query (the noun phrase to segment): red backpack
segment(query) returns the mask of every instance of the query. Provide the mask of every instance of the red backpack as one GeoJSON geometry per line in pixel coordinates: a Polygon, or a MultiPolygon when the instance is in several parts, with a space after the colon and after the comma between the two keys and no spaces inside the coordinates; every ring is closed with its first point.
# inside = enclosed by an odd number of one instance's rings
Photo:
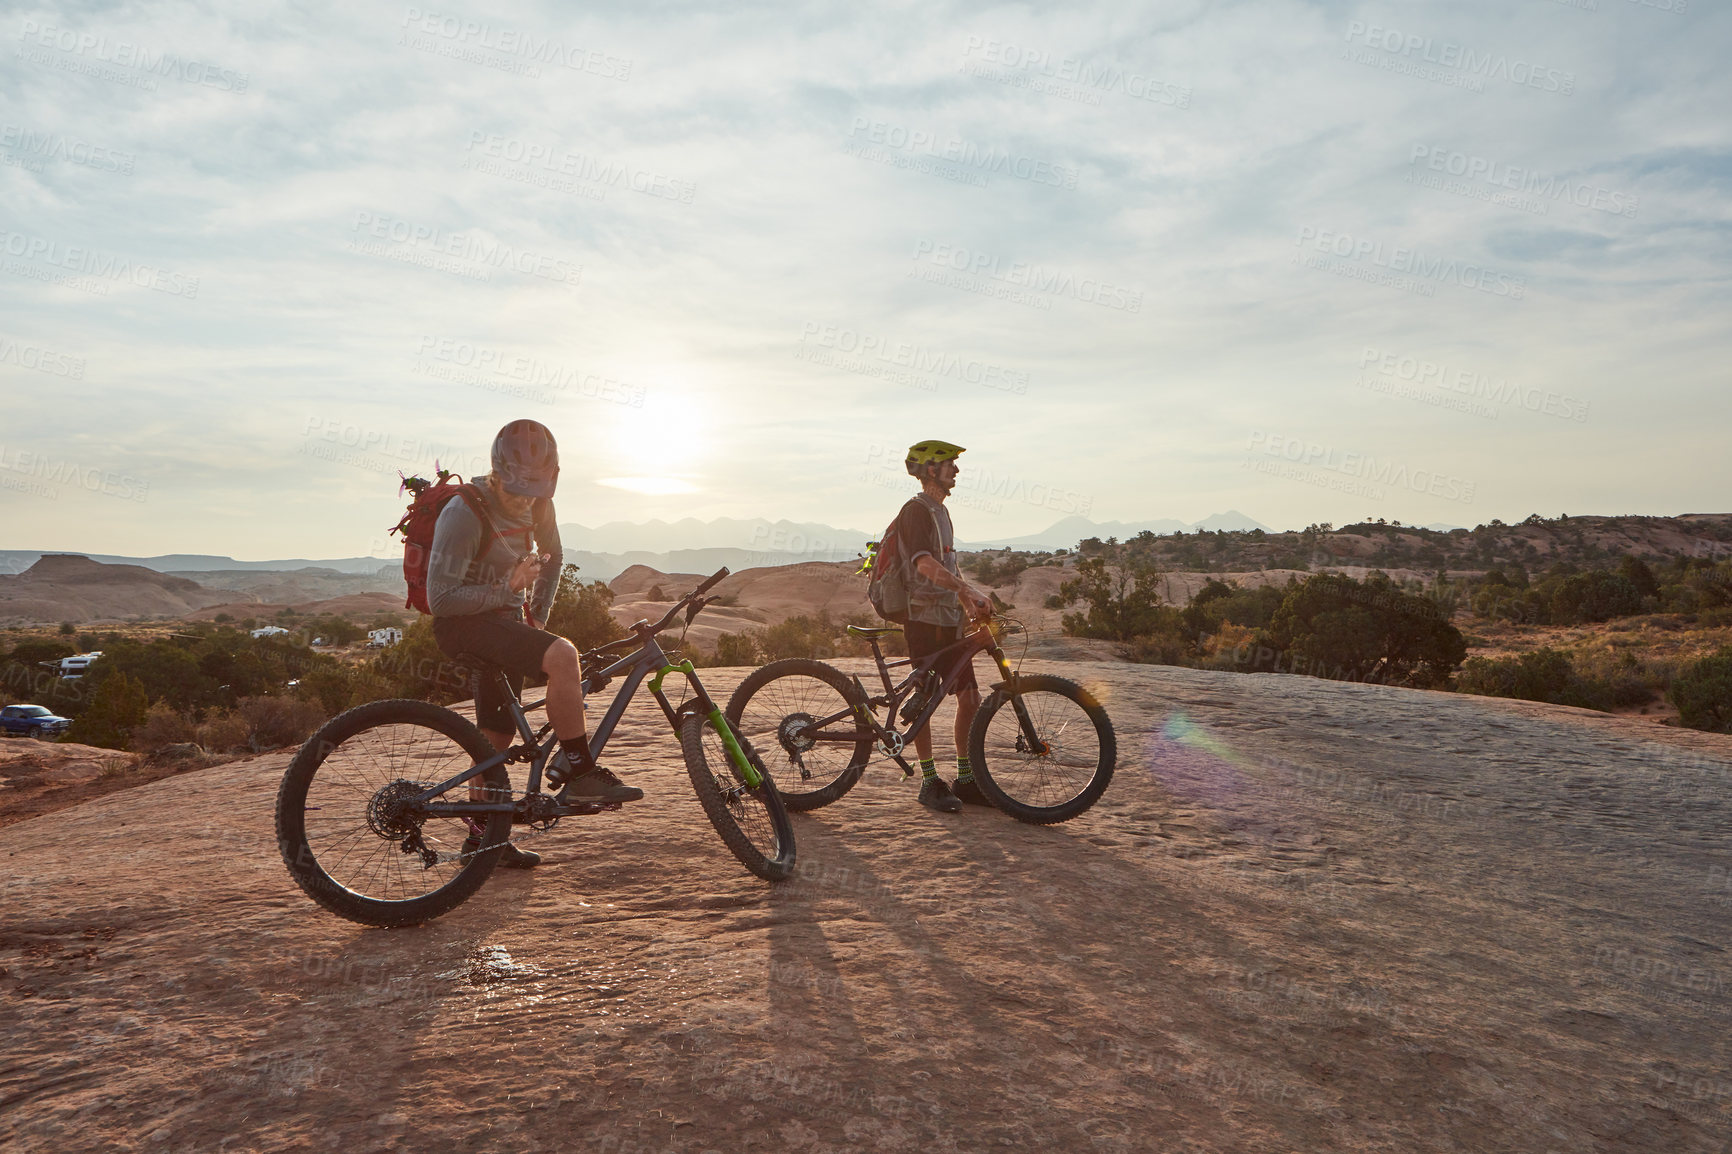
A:
{"type": "MultiPolygon", "coordinates": [[[[427,596],[427,577],[436,522],[445,505],[454,497],[461,497],[482,524],[485,534],[475,556],[477,560],[501,533],[493,525],[481,493],[475,485],[463,482],[460,475],[438,468],[436,463],[437,483],[415,476],[403,477],[398,492],[409,491],[414,497],[401,520],[390,532],[404,534],[403,572],[407,587],[406,607],[416,609],[423,614],[431,614],[427,596]]],[[[524,533],[526,552],[529,546],[531,529],[505,531],[524,533]]]]}

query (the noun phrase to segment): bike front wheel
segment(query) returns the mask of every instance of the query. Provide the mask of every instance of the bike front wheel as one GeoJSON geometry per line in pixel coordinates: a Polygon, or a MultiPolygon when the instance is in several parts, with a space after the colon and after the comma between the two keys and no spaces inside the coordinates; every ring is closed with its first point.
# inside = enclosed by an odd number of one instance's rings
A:
{"type": "MultiPolygon", "coordinates": [[[[293,879],[310,898],[327,910],[361,924],[386,927],[419,924],[449,911],[473,894],[492,872],[511,831],[511,813],[485,814],[479,852],[463,852],[471,830],[464,818],[428,816],[412,797],[494,755],[491,745],[471,721],[429,702],[404,699],[373,702],[340,714],[311,736],[294,758],[279,788],[275,822],[280,851],[293,879]]],[[[489,788],[491,798],[510,800],[508,777],[502,765],[433,799],[437,801],[469,801],[471,785],[489,788]]]]}
{"type": "Polygon", "coordinates": [[[997,807],[1018,820],[1034,824],[1054,824],[1080,815],[1096,802],[1110,782],[1116,763],[1116,739],[1110,719],[1091,693],[1067,679],[1046,675],[1017,677],[1015,693],[1006,688],[996,689],[980,708],[970,732],[971,770],[982,791],[997,807]]]}
{"type": "Polygon", "coordinates": [[[757,749],[789,811],[807,811],[832,803],[848,792],[859,780],[873,753],[874,738],[852,714],[815,729],[817,722],[853,710],[858,695],[852,682],[834,667],[811,659],[789,659],[771,663],[753,672],[735,689],[726,711],[727,720],[757,749]],[[826,740],[830,735],[845,737],[858,734],[858,740],[826,740]]]}
{"type": "Polygon", "coordinates": [[[742,778],[710,717],[691,713],[683,722],[680,734],[683,754],[691,781],[705,811],[727,848],[752,874],[769,881],[783,881],[794,871],[795,845],[791,823],[781,797],[769,775],[759,768],[760,785],[753,787],[742,778]]]}

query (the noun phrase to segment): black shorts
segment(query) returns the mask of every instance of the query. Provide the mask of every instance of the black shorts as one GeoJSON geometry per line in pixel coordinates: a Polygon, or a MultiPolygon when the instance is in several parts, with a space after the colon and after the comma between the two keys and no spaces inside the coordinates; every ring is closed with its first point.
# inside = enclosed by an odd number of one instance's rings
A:
{"type": "MultiPolygon", "coordinates": [[[[521,697],[524,678],[540,676],[546,649],[559,638],[555,634],[532,627],[523,620],[520,611],[507,611],[434,618],[433,631],[438,647],[450,658],[466,652],[505,670],[513,693],[521,697]]],[[[498,732],[513,732],[515,725],[495,678],[482,677],[476,693],[477,722],[483,729],[498,732]]]]}
{"type": "MultiPolygon", "coordinates": [[[[965,634],[964,626],[940,626],[911,620],[902,627],[910,658],[917,662],[962,639],[965,634]]],[[[971,659],[960,671],[950,690],[952,695],[978,689],[971,659]]],[[[955,654],[950,654],[935,667],[941,676],[946,672],[945,662],[954,660],[955,654]]]]}

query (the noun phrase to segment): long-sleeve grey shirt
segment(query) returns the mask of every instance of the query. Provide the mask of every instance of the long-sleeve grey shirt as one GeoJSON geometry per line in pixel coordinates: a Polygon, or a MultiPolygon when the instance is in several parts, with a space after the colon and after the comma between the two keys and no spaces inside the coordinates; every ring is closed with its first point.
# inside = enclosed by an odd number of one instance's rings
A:
{"type": "Polygon", "coordinates": [[[494,502],[488,484],[477,484],[498,534],[478,559],[476,555],[485,534],[484,526],[461,497],[451,498],[443,508],[436,523],[429,563],[427,585],[429,607],[437,617],[462,616],[501,610],[518,611],[528,598],[535,621],[545,621],[556,594],[563,556],[552,500],[537,500],[525,519],[512,519],[494,502]],[[519,559],[531,552],[527,536],[534,538],[534,549],[550,555],[532,591],[510,591],[509,578],[519,559]]]}

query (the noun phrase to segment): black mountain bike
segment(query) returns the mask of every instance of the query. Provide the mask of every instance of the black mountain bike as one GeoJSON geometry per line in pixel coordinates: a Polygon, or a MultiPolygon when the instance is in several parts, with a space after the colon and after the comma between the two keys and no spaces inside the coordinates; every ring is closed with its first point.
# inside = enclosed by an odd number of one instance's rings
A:
{"type": "Polygon", "coordinates": [[[859,678],[816,660],[790,659],[767,664],[746,678],[732,695],[725,718],[761,752],[788,810],[811,810],[834,802],[855,785],[877,747],[912,777],[902,751],[928,722],[976,653],[988,652],[1003,675],[981,705],[968,738],[972,772],[983,794],[1007,814],[1027,823],[1051,824],[1068,820],[1090,808],[1109,785],[1116,762],[1116,739],[1110,719],[1090,692],[1063,677],[1020,674],[1011,668],[989,622],[982,621],[958,641],[919,662],[906,658],[886,662],[878,639],[899,629],[849,626],[849,633],[870,640],[882,693],[869,694],[859,678]],[[913,667],[901,684],[892,685],[890,668],[913,667]]]}
{"type": "MultiPolygon", "coordinates": [[[[533,732],[522,705],[511,693],[500,669],[464,654],[458,665],[501,680],[520,741],[498,753],[474,723],[451,710],[420,700],[382,700],[354,708],[329,721],[303,745],[284,776],[277,798],[276,827],[280,850],[294,881],[319,905],[346,918],[376,927],[418,924],[447,912],[472,895],[493,871],[515,823],[543,833],[564,817],[594,814],[620,806],[541,793],[542,774],[558,743],[550,723],[533,732]],[[505,766],[529,763],[526,789],[514,794],[505,766]],[[464,853],[462,843],[473,834],[480,848],[464,853]]],[[[707,603],[701,595],[730,572],[724,567],[675,604],[659,623],[634,623],[629,637],[581,654],[586,697],[624,676],[611,706],[589,739],[598,758],[643,679],[679,738],[689,776],[706,814],[731,852],[752,873],[771,882],[786,879],[795,867],[795,840],[783,801],[750,743],[740,739],[702,687],[690,660],[673,663],[655,639],[684,609],[687,626],[707,603]],[[683,673],[696,696],[675,708],[661,689],[670,673],[683,673]]]]}

